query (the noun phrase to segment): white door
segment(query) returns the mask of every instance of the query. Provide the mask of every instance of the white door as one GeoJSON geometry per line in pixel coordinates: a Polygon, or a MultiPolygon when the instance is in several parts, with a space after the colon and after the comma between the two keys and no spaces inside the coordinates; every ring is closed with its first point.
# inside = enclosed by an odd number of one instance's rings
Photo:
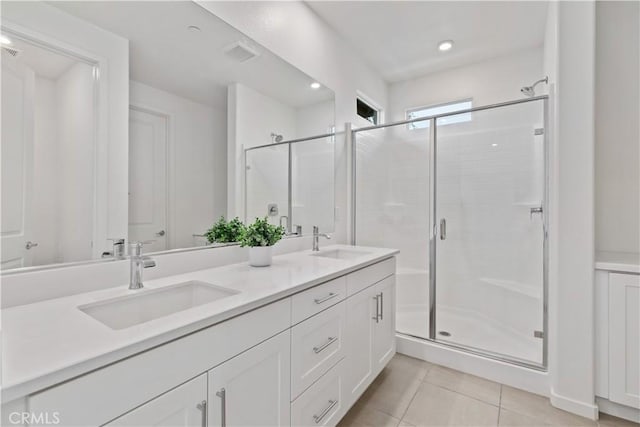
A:
{"type": "Polygon", "coordinates": [[[158,397],[113,421],[107,425],[111,427],[124,426],[139,427],[143,426],[182,427],[200,427],[205,426],[206,416],[207,382],[207,374],[203,374],[186,383],[158,397]]]}
{"type": "Polygon", "coordinates": [[[373,362],[375,367],[374,374],[380,372],[393,356],[396,348],[395,341],[395,275],[383,280],[375,286],[375,294],[378,295],[378,311],[379,323],[374,323],[373,344],[373,362]]]}
{"type": "Polygon", "coordinates": [[[209,371],[209,426],[222,426],[226,427],[239,426],[290,426],[290,332],[286,331],[252,348],[209,371]]]}
{"type": "Polygon", "coordinates": [[[609,331],[609,370],[610,390],[609,397],[611,401],[636,408],[640,408],[640,275],[609,273],[609,313],[610,318],[609,331]]]}
{"type": "Polygon", "coordinates": [[[141,241],[153,241],[145,247],[145,251],[150,252],[167,249],[168,232],[167,227],[167,176],[168,120],[166,116],[161,115],[131,107],[129,122],[129,225],[128,234],[130,242],[141,241]]]}
{"type": "Polygon", "coordinates": [[[35,76],[33,71],[3,52],[2,56],[1,151],[1,204],[2,208],[0,237],[2,253],[1,268],[5,269],[30,266],[33,252],[37,249],[31,232],[31,202],[30,198],[33,192],[34,94],[35,76]]]}
{"type": "Polygon", "coordinates": [[[346,342],[346,366],[345,383],[346,387],[345,398],[347,407],[356,401],[373,380],[373,334],[376,299],[375,294],[375,287],[369,287],[347,299],[346,342]]]}

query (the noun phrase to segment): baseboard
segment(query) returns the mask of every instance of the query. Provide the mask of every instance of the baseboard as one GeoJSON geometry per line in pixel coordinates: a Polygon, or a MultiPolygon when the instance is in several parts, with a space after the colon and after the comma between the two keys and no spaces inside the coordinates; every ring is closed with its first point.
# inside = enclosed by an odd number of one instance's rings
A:
{"type": "Polygon", "coordinates": [[[598,405],[599,411],[616,417],[625,419],[636,423],[640,423],[640,409],[619,404],[600,397],[596,397],[596,404],[598,405]]]}
{"type": "Polygon", "coordinates": [[[548,397],[549,391],[549,378],[547,373],[491,359],[444,346],[437,343],[403,335],[396,334],[397,352],[429,362],[444,366],[520,389],[548,397]]]}
{"type": "Polygon", "coordinates": [[[591,404],[575,400],[558,394],[554,392],[553,387],[550,390],[549,396],[551,404],[555,407],[592,420],[597,420],[599,411],[595,402],[591,404]]]}

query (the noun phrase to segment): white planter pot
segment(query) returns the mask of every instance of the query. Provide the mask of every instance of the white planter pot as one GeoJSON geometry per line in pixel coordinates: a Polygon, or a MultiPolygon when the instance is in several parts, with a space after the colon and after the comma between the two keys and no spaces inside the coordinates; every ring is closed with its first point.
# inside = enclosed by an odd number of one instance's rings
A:
{"type": "Polygon", "coordinates": [[[256,267],[261,267],[270,266],[272,262],[272,246],[259,246],[255,247],[249,247],[249,265],[256,267]]]}

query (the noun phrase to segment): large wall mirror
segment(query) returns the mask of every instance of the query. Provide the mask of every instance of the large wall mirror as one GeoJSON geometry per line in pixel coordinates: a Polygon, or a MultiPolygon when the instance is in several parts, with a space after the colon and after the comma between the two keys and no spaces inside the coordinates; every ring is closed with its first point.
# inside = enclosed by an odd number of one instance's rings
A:
{"type": "Polygon", "coordinates": [[[28,267],[113,259],[111,238],[150,242],[146,253],[213,245],[205,239],[205,231],[222,216],[251,221],[260,216],[289,227],[300,224],[305,234],[316,224],[328,231],[333,230],[334,202],[334,136],[334,96],[333,92],[193,2],[89,2],[2,2],[2,197],[1,216],[2,272],[15,272],[28,267]],[[113,82],[85,47],[75,50],[72,42],[59,43],[54,17],[78,20],[128,41],[128,141],[118,141],[106,135],[105,122],[113,110],[100,88],[113,82]],[[47,29],[25,27],[23,17],[30,12],[49,17],[47,29]],[[117,196],[108,190],[114,172],[128,181],[128,193],[117,196]],[[116,144],[126,144],[119,161],[105,155],[116,144]],[[122,209],[107,208],[116,197],[122,209]],[[102,147],[99,142],[102,134],[110,147],[102,147]]]}

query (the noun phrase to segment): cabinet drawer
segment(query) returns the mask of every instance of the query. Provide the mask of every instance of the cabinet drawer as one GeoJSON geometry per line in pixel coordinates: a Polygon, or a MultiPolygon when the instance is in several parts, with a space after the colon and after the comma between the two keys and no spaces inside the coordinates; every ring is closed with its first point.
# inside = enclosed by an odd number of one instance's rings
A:
{"type": "Polygon", "coordinates": [[[346,311],[344,301],[301,323],[292,328],[291,341],[292,356],[291,361],[292,388],[291,399],[293,400],[338,362],[344,356],[344,335],[346,311]]]}
{"type": "Polygon", "coordinates": [[[346,295],[346,277],[340,277],[297,294],[292,297],[292,324],[296,324],[333,305],[343,300],[346,295]]]}
{"type": "Polygon", "coordinates": [[[396,269],[396,264],[395,257],[393,257],[388,259],[364,268],[347,275],[347,295],[350,296],[394,274],[396,269]]]}
{"type": "Polygon", "coordinates": [[[343,369],[344,361],[342,360],[293,402],[291,408],[291,425],[296,427],[303,426],[335,426],[344,414],[345,410],[343,395],[343,369]]]}

